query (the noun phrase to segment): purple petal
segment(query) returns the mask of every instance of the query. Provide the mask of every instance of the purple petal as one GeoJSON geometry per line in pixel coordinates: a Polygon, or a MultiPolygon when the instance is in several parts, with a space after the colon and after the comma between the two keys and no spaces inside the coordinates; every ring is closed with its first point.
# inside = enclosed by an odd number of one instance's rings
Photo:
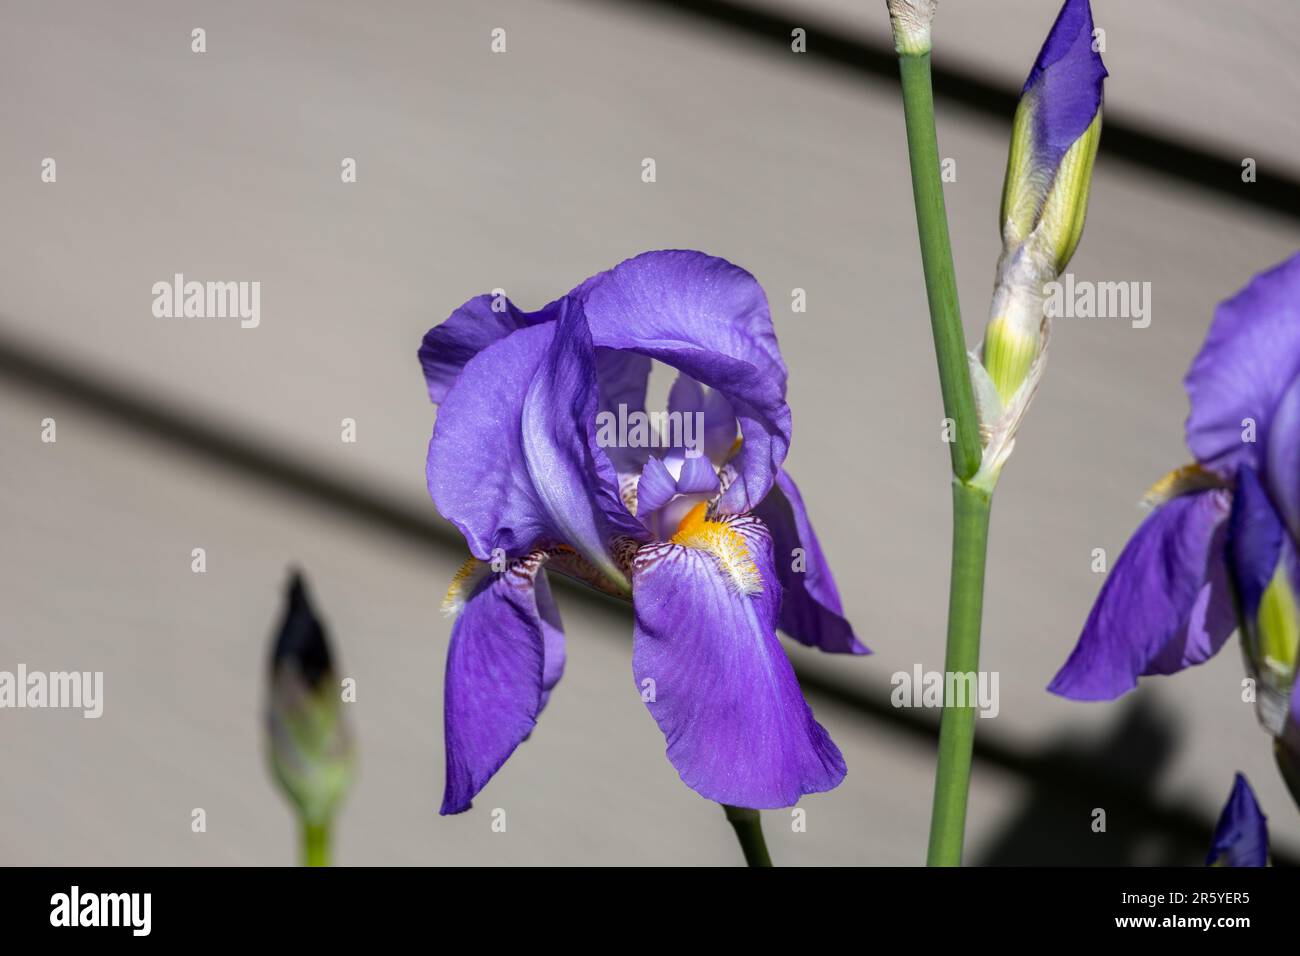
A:
{"type": "Polygon", "coordinates": [[[455,619],[447,658],[444,701],[444,726],[446,753],[446,785],[441,814],[453,814],[469,809],[472,800],[516,748],[530,734],[547,697],[563,669],[563,637],[544,577],[536,579],[544,557],[535,552],[499,574],[487,573],[481,564],[474,572],[482,578],[456,582],[472,589],[455,619]]]}
{"type": "Polygon", "coordinates": [[[597,376],[601,385],[601,409],[617,412],[620,405],[625,406],[628,412],[644,410],[649,376],[652,363],[648,357],[634,353],[599,347],[596,351],[596,362],[597,376]]]}
{"type": "Polygon", "coordinates": [[[567,657],[566,646],[562,623],[545,573],[534,575],[534,596],[544,644],[544,662],[540,708],[545,708],[552,691],[562,677],[567,657]]]}
{"type": "Polygon", "coordinates": [[[720,484],[717,473],[707,457],[688,457],[681,462],[681,470],[676,483],[678,493],[684,495],[713,495],[719,490],[720,484]]]}
{"type": "Polygon", "coordinates": [[[1144,520],[1110,571],[1072,655],[1048,688],[1051,692],[1079,700],[1112,699],[1136,686],[1138,676],[1172,673],[1205,660],[1216,653],[1233,630],[1235,618],[1224,559],[1225,520],[1231,497],[1222,488],[1183,495],[1162,505],[1144,520]]]}
{"type": "Polygon", "coordinates": [[[637,516],[644,521],[669,502],[677,494],[677,486],[676,482],[661,459],[651,457],[646,463],[637,486],[637,516]]]}
{"type": "Polygon", "coordinates": [[[699,503],[710,500],[720,489],[720,480],[707,458],[680,458],[675,461],[652,458],[647,461],[637,484],[637,517],[656,539],[662,540],[672,536],[680,521],[699,503]]]}
{"type": "Polygon", "coordinates": [[[418,353],[425,377],[429,395],[433,403],[441,403],[468,361],[484,349],[520,329],[555,320],[564,306],[560,299],[532,313],[518,309],[507,299],[486,294],[471,299],[454,311],[446,321],[426,333],[418,353]]]}
{"type": "Polygon", "coordinates": [[[1286,530],[1254,468],[1244,466],[1238,469],[1226,539],[1228,562],[1242,616],[1248,622],[1254,622],[1264,593],[1273,577],[1282,551],[1286,530]]]}
{"type": "Polygon", "coordinates": [[[526,462],[535,489],[561,539],[618,582],[623,575],[609,556],[611,541],[621,535],[643,540],[648,536],[621,501],[616,470],[595,439],[598,404],[595,355],[582,307],[575,299],[557,322],[555,342],[532,381],[522,409],[521,429],[526,462]]]}
{"type": "Polygon", "coordinates": [[[487,561],[498,547],[510,558],[525,554],[539,544],[567,543],[618,583],[624,577],[608,556],[609,541],[618,534],[644,539],[647,535],[619,500],[614,468],[594,440],[596,405],[594,355],[579,303],[566,299],[561,320],[522,329],[484,349],[467,363],[441,405],[429,450],[427,473],[430,492],[439,511],[461,530],[473,555],[487,561]]]}
{"type": "Polygon", "coordinates": [[[1260,808],[1254,793],[1244,775],[1238,772],[1235,776],[1233,789],[1218,821],[1206,862],[1206,866],[1249,867],[1263,867],[1268,865],[1268,839],[1266,819],[1260,808]]]}
{"type": "MultiPolygon", "coordinates": [[[[425,334],[418,354],[431,400],[436,404],[441,402],[467,362],[484,349],[517,330],[558,320],[566,306],[562,297],[533,312],[518,309],[508,298],[485,294],[469,300],[453,312],[448,319],[425,334]]],[[[616,411],[621,403],[630,411],[643,410],[651,361],[647,356],[610,349],[598,349],[596,356],[597,375],[600,385],[600,408],[616,411]]]]}
{"type": "Polygon", "coordinates": [[[1108,74],[1099,54],[1093,50],[1093,18],[1088,0],[1066,0],[1024,85],[1022,96],[1029,97],[1033,112],[1033,139],[1034,165],[1050,170],[1053,177],[1067,151],[1090,125],[1101,107],[1104,79],[1108,74]]]}
{"type": "Polygon", "coordinates": [[[1269,659],[1280,653],[1274,642],[1284,639],[1284,634],[1270,627],[1260,614],[1265,592],[1271,587],[1289,588],[1292,595],[1300,591],[1300,561],[1295,544],[1254,468],[1243,464],[1238,470],[1227,534],[1227,555],[1237,602],[1244,652],[1249,672],[1257,682],[1257,711],[1260,721],[1270,733],[1293,736],[1287,728],[1288,695],[1293,682],[1286,672],[1269,659]]]}
{"type": "Polygon", "coordinates": [[[1241,462],[1260,463],[1256,444],[1246,440],[1252,431],[1257,441],[1269,433],[1272,418],[1283,395],[1300,372],[1300,253],[1273,269],[1255,277],[1247,287],[1218,307],[1207,338],[1184,380],[1192,408],[1186,423],[1186,442],[1199,461],[1230,477],[1241,462]]]}
{"type": "Polygon", "coordinates": [[[844,616],[840,597],[831,571],[823,553],[799,491],[792,478],[783,470],[777,474],[776,485],[754,513],[771,529],[774,542],[775,564],[783,592],[780,621],[781,629],[797,641],[833,653],[866,654],[870,652],[857,638],[844,616]]]}
{"type": "Polygon", "coordinates": [[[735,441],[737,428],[735,413],[730,404],[720,392],[713,390],[706,392],[700,384],[685,374],[679,374],[669,394],[668,406],[669,412],[700,413],[703,421],[702,438],[703,453],[714,465],[721,465],[727,458],[735,441]]]}
{"type": "Polygon", "coordinates": [[[729,566],[712,552],[670,543],[643,546],[634,562],[633,600],[636,620],[633,667],[636,684],[667,740],[667,755],[687,785],[710,800],[739,807],[766,808],[792,806],[804,794],[835,788],[846,772],[843,758],[825,730],[815,720],[774,632],[780,599],[773,566],[770,536],[755,517],[730,518],[723,520],[724,535],[738,535],[744,542],[757,580],[737,568],[735,551],[729,566]]]}
{"type": "Polygon", "coordinates": [[[1267,432],[1262,435],[1261,451],[1265,466],[1266,481],[1270,494],[1293,537],[1300,538],[1300,374],[1285,389],[1272,413],[1267,432]]]}
{"type": "Polygon", "coordinates": [[[723,495],[719,507],[726,513],[749,512],[766,494],[787,451],[790,434],[790,413],[785,401],[786,370],[781,359],[763,290],[750,274],[728,262],[696,252],[676,250],[642,254],[583,284],[581,294],[596,347],[623,349],[654,358],[721,392],[734,409],[745,441],[735,461],[738,478],[723,495]]]}
{"type": "MultiPolygon", "coordinates": [[[[600,397],[599,410],[619,416],[621,407],[623,416],[645,409],[647,385],[652,363],[650,358],[635,353],[603,348],[596,348],[596,371],[600,397]]],[[[648,447],[624,447],[617,444],[604,449],[620,476],[637,476],[651,453],[648,447]]]]}

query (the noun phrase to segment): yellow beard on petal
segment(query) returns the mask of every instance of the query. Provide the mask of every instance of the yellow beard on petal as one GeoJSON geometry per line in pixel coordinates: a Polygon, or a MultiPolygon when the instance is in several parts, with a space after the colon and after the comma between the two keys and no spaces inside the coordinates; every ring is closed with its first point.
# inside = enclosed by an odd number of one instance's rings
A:
{"type": "Polygon", "coordinates": [[[458,570],[454,575],[441,605],[441,612],[448,617],[455,617],[463,608],[466,601],[476,585],[486,572],[487,565],[476,558],[470,557],[458,570]]]}
{"type": "Polygon", "coordinates": [[[1164,476],[1148,489],[1142,500],[1142,504],[1147,507],[1157,507],[1177,497],[1199,491],[1227,487],[1223,479],[1198,464],[1193,463],[1176,468],[1164,476]]]}
{"type": "Polygon", "coordinates": [[[725,522],[706,519],[708,504],[702,501],[681,521],[670,542],[686,547],[707,552],[713,556],[738,593],[750,595],[763,591],[762,576],[751,555],[745,539],[725,522]]]}

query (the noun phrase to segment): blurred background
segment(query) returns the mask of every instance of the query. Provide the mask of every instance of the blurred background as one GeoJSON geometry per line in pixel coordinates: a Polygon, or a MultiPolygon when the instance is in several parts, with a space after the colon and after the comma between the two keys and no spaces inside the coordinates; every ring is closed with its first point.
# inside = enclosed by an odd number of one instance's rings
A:
{"type": "MultiPolygon", "coordinates": [[[[788,644],[816,714],[844,751],[850,774],[838,791],[805,799],[807,832],[794,833],[783,810],[763,815],[777,864],[918,864],[925,858],[937,715],[889,706],[891,673],[942,667],[949,536],[948,459],[919,263],[895,69],[881,0],[542,0],[125,2],[0,1],[0,514],[0,669],[104,671],[104,717],[54,710],[0,711],[0,864],[291,864],[297,859],[294,820],[265,770],[261,723],[267,659],[290,566],[305,569],[343,676],[355,678],[358,776],[337,828],[338,864],[737,864],[741,855],[719,809],[681,786],[631,680],[629,609],[565,586],[556,590],[569,641],[569,669],[535,731],[464,816],[438,818],[442,781],[441,679],[450,626],[437,607],[465,548],[429,504],[422,469],[434,417],[415,356],[422,333],[470,296],[499,287],[529,309],[642,249],[691,246],[749,268],[766,289],[790,374],[795,430],[790,460],[859,634],[875,656],[831,659],[788,644]],[[261,282],[261,323],[153,317],[151,285],[180,272],[193,279],[261,282]],[[492,833],[491,809],[507,810],[508,832],[492,833]],[[191,572],[192,549],[206,549],[207,572],[191,572]],[[41,442],[44,418],[57,420],[57,443],[41,442]],[[356,443],[341,442],[342,419],[356,420],[356,443]],[[793,289],[806,290],[807,312],[791,312],[793,289]],[[207,832],[191,832],[193,809],[206,810],[207,832]],[[340,181],[344,158],[356,160],[356,183],[340,181]],[[193,29],[206,31],[206,53],[191,52],[193,29]],[[806,30],[807,53],[791,51],[794,29],[806,30]],[[56,160],[57,182],[42,182],[43,159],[56,160]],[[644,158],[656,160],[656,182],[641,181],[644,158]],[[491,52],[493,29],[505,30],[506,52],[491,52]]],[[[1220,300],[1300,247],[1299,7],[1291,0],[1092,0],[1111,76],[1087,230],[1071,268],[1078,279],[1152,283],[1152,324],[1065,318],[1055,324],[1051,366],[994,504],[982,666],[1000,673],[1001,714],[979,722],[967,847],[974,864],[1199,864],[1237,769],[1255,785],[1282,860],[1300,858],[1300,821],[1273,769],[1269,742],[1242,696],[1237,640],[1208,664],[1105,705],[1072,704],[1043,690],[1072,647],[1103,576],[1091,570],[1095,547],[1114,560],[1141,516],[1136,502],[1151,482],[1184,460],[1182,378],[1220,300]],[[1092,832],[1093,809],[1107,810],[1107,832],[1092,832]],[[1258,181],[1242,182],[1244,159],[1257,161],[1258,181]]],[[[934,39],[940,150],[957,171],[946,192],[968,340],[979,341],[999,247],[997,212],[1014,98],[1059,7],[1055,0],[941,3],[934,39]]]]}

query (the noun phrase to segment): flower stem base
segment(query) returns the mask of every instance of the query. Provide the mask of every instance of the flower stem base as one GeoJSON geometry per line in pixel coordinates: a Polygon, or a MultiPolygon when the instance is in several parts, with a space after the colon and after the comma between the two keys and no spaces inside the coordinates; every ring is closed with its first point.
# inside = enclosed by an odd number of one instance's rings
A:
{"type": "Polygon", "coordinates": [[[745,857],[746,863],[749,867],[773,867],[762,831],[759,810],[723,805],[725,815],[735,831],[745,857]]]}
{"type": "MultiPolygon", "coordinates": [[[[991,492],[960,482],[953,482],[954,518],[945,674],[978,673],[984,579],[991,500],[991,492]]],[[[976,711],[975,701],[964,701],[960,707],[946,700],[941,719],[938,757],[927,863],[931,866],[961,866],[976,711]]]]}
{"type": "Polygon", "coordinates": [[[302,855],[303,865],[309,867],[327,867],[331,865],[330,858],[331,835],[328,824],[313,825],[304,823],[302,830],[302,855]]]}

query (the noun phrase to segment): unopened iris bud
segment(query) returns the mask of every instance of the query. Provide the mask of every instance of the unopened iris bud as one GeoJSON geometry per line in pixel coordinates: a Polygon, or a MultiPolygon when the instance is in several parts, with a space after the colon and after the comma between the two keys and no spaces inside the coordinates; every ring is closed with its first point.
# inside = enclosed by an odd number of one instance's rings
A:
{"type": "Polygon", "coordinates": [[[275,777],[297,811],[304,828],[306,862],[323,863],[328,856],[328,827],[350,784],[353,765],[353,744],[342,710],[342,697],[325,630],[314,612],[301,577],[295,573],[288,588],[286,612],[272,653],[267,720],[270,762],[275,777]]]}
{"type": "Polygon", "coordinates": [[[1043,339],[1044,287],[1061,273],[1076,249],[1083,230],[1094,163],[1100,137],[1103,80],[1108,74],[1094,45],[1092,14],[1088,0],[1066,0],[1028,77],[1016,111],[1001,204],[1003,249],[984,352],[984,362],[1002,400],[1007,403],[1025,380],[1043,339]]]}
{"type": "Polygon", "coordinates": [[[1003,244],[988,325],[979,361],[972,369],[985,439],[1000,443],[986,466],[995,473],[1008,452],[1016,428],[1041,374],[1047,345],[1046,286],[1058,277],[1074,253],[1083,230],[1094,163],[1100,136],[1103,80],[1108,74],[1095,47],[1093,20],[1088,0],[1066,0],[1026,81],[1015,115],[1001,207],[1003,244]]]}
{"type": "Polygon", "coordinates": [[[1066,0],[1028,77],[1015,114],[1001,207],[1003,237],[1007,252],[1032,242],[1034,254],[1059,275],[1076,250],[1083,229],[1093,169],[1100,136],[1104,78],[1108,75],[1094,42],[1094,28],[1089,0],[1066,0]]]}

